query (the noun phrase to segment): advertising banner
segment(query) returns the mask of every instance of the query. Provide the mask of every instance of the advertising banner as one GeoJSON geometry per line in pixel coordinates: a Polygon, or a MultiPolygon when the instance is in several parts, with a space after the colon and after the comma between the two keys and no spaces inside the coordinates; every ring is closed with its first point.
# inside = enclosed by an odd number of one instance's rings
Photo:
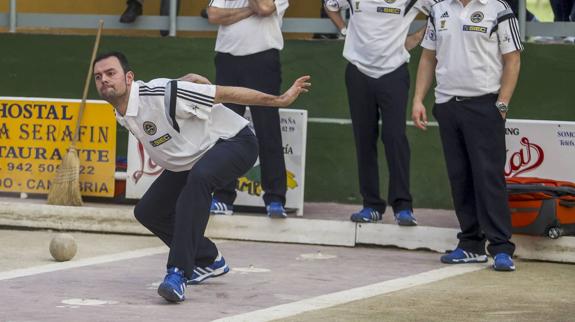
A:
{"type": "Polygon", "coordinates": [[[507,120],[506,125],[506,135],[507,157],[505,172],[506,177],[537,177],[549,179],[575,182],[575,122],[520,120],[507,120]]]}
{"type": "MultiPolygon", "coordinates": [[[[286,208],[296,209],[297,216],[303,214],[306,142],[307,132],[307,110],[280,109],[280,121],[287,176],[286,208]]],[[[128,163],[126,187],[126,198],[140,198],[163,169],[152,161],[136,138],[130,135],[128,147],[128,163]]],[[[259,159],[252,169],[238,180],[237,190],[237,197],[234,205],[243,206],[263,206],[259,159]]],[[[251,118],[248,109],[245,116],[251,123],[251,118]]]]}
{"type": "MultiPolygon", "coordinates": [[[[50,187],[50,181],[54,176],[72,141],[79,112],[80,100],[44,98],[30,98],[0,97],[0,191],[9,192],[47,193],[50,187]]],[[[114,195],[115,156],[116,150],[116,122],[112,106],[102,101],[87,101],[80,127],[77,147],[80,164],[80,188],[83,196],[110,197],[114,195]]]]}

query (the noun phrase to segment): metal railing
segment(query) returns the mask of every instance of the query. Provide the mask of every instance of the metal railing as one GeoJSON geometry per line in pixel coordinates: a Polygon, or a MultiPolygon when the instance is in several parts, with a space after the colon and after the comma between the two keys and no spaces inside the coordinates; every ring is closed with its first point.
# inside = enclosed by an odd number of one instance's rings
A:
{"type": "MultiPolygon", "coordinates": [[[[107,29],[136,30],[169,30],[169,36],[176,36],[178,31],[216,31],[218,26],[210,24],[205,18],[197,17],[176,17],[177,0],[170,0],[170,16],[140,16],[133,24],[124,24],[119,22],[119,15],[87,15],[63,14],[17,13],[17,0],[9,0],[9,14],[0,13],[0,27],[7,25],[9,32],[15,33],[18,27],[36,28],[63,28],[94,29],[99,19],[103,19],[107,29]]],[[[575,36],[575,22],[556,22],[552,23],[526,22],[526,0],[519,0],[519,19],[520,33],[523,41],[526,37],[537,36],[575,36]]],[[[282,31],[292,33],[338,33],[337,29],[329,19],[311,18],[285,18],[282,27],[282,31]]],[[[410,30],[415,30],[423,25],[424,21],[415,21],[410,30]]]]}

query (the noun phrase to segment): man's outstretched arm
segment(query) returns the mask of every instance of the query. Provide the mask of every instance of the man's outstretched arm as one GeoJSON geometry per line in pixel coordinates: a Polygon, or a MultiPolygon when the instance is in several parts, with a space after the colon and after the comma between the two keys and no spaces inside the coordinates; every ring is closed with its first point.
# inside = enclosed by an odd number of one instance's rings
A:
{"type": "Polygon", "coordinates": [[[216,86],[216,91],[214,101],[214,103],[231,103],[243,105],[258,106],[281,107],[286,107],[292,104],[298,97],[302,93],[308,92],[311,83],[307,82],[310,80],[310,76],[302,76],[296,80],[290,88],[280,96],[266,94],[256,90],[240,87],[216,86]]]}

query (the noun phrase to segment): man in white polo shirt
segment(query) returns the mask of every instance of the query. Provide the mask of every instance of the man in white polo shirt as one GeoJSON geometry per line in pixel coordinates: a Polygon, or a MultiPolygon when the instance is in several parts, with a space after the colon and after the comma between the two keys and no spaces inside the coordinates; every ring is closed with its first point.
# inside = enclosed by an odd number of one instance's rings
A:
{"type": "MultiPolygon", "coordinates": [[[[288,0],[211,0],[207,9],[209,22],[219,25],[215,49],[216,84],[228,86],[242,86],[255,89],[273,95],[279,95],[281,83],[281,69],[279,53],[284,44],[281,28],[283,16],[289,5],[288,0]]],[[[287,216],[284,208],[287,188],[286,172],[281,133],[279,113],[277,109],[260,108],[256,105],[250,105],[250,111],[260,149],[259,154],[262,187],[264,192],[263,198],[268,215],[273,218],[283,218],[287,216]]],[[[210,211],[215,214],[232,214],[234,201],[236,197],[236,181],[216,190],[210,211]]],[[[239,104],[227,104],[230,109],[243,116],[246,106],[239,104]]]]}
{"type": "Polygon", "coordinates": [[[458,235],[459,243],[454,251],[441,257],[443,263],[465,263],[486,262],[485,243],[489,241],[487,249],[494,258],[494,270],[511,271],[515,269],[512,259],[515,247],[511,240],[511,219],[508,207],[504,173],[504,166],[506,158],[505,135],[505,119],[509,103],[517,82],[520,66],[520,53],[523,49],[520,39],[517,20],[508,4],[502,0],[445,0],[434,5],[431,10],[426,33],[422,44],[424,48],[419,64],[413,103],[412,117],[416,126],[422,129],[426,128],[427,118],[423,100],[433,81],[434,72],[436,79],[434,115],[438,122],[452,193],[454,205],[461,231],[458,235]]]}
{"type": "Polygon", "coordinates": [[[148,82],[136,81],[123,53],[113,52],[99,55],[94,62],[94,76],[97,89],[100,96],[114,106],[118,122],[125,127],[141,142],[153,161],[165,169],[134,208],[135,217],[170,248],[167,266],[168,271],[163,283],[159,286],[158,293],[168,301],[179,302],[184,300],[185,284],[198,284],[205,279],[225,274],[229,269],[214,243],[204,236],[209,216],[209,208],[214,190],[225,185],[241,176],[251,168],[256,160],[258,148],[256,138],[248,126],[248,121],[219,103],[230,103],[277,107],[287,107],[310,86],[308,75],[300,78],[280,97],[245,88],[218,86],[211,85],[207,79],[195,74],[189,74],[179,80],[160,78],[148,82]]]}
{"type": "Polygon", "coordinates": [[[387,204],[380,196],[380,188],[377,149],[379,126],[378,121],[382,120],[381,133],[389,172],[388,201],[393,210],[395,219],[399,225],[412,226],[417,224],[413,215],[412,200],[409,183],[410,151],[406,133],[406,113],[410,81],[407,66],[410,56],[408,51],[418,43],[423,33],[423,29],[406,40],[411,23],[419,13],[427,14],[433,0],[363,0],[359,1],[333,0],[325,0],[325,6],[327,10],[336,12],[342,9],[350,8],[351,14],[343,54],[348,61],[345,77],[356,149],[360,190],[363,200],[363,209],[351,215],[351,220],[355,222],[374,222],[382,220],[387,204]]]}

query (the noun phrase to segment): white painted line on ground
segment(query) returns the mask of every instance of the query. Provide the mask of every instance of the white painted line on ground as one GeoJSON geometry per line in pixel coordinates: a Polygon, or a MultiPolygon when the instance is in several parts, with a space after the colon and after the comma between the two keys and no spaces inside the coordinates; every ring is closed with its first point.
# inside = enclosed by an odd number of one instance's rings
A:
{"type": "Polygon", "coordinates": [[[247,313],[215,320],[214,322],[236,322],[243,321],[250,322],[269,321],[288,317],[307,312],[331,307],[351,302],[385,294],[413,287],[427,284],[451,277],[481,270],[487,267],[485,264],[466,264],[446,267],[406,277],[400,278],[366,286],[320,296],[247,313]]]}
{"type": "Polygon", "coordinates": [[[168,248],[164,246],[161,247],[149,248],[119,253],[110,255],[106,255],[74,261],[62,262],[50,264],[27,268],[13,270],[4,272],[0,272],[0,281],[5,280],[28,276],[69,269],[94,265],[137,258],[164,253],[168,252],[168,248]]]}
{"type": "MultiPolygon", "coordinates": [[[[328,124],[347,125],[352,124],[351,119],[329,118],[317,118],[312,117],[308,118],[308,123],[319,123],[328,124]]],[[[427,126],[432,127],[437,127],[438,123],[433,121],[429,121],[431,122],[428,122],[427,126]]],[[[406,125],[410,126],[414,126],[414,122],[412,121],[406,121],[406,125]]],[[[381,120],[379,123],[381,124],[381,120]]]]}

